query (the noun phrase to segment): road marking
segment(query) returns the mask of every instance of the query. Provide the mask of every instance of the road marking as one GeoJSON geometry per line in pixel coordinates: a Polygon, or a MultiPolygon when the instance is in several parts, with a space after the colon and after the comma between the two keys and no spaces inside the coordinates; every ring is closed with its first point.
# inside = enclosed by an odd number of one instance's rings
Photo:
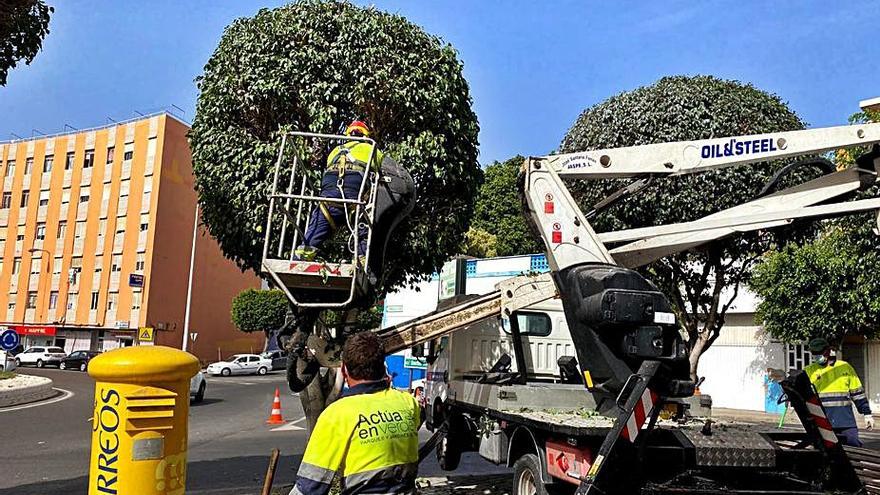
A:
{"type": "Polygon", "coordinates": [[[70,398],[74,396],[74,392],[58,388],[52,388],[62,393],[62,395],[48,400],[35,402],[33,403],[16,406],[12,406],[5,408],[0,408],[0,413],[9,412],[41,406],[59,402],[70,398]]]}
{"type": "Polygon", "coordinates": [[[270,431],[290,431],[305,430],[305,428],[297,426],[296,425],[303,422],[308,418],[303,417],[289,422],[287,424],[273,429],[270,431]]]}

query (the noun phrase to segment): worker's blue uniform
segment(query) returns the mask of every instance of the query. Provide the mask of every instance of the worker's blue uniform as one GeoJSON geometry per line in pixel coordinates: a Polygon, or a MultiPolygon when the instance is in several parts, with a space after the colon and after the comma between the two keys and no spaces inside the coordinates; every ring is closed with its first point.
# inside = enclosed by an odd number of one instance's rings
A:
{"type": "Polygon", "coordinates": [[[357,385],[345,391],[339,399],[328,406],[319,417],[303,456],[296,483],[289,495],[326,495],[330,490],[334,477],[341,474],[342,494],[415,494],[415,482],[418,466],[418,429],[420,425],[420,409],[413,395],[390,388],[385,379],[357,385]]]}
{"type": "MultiPolygon", "coordinates": [[[[372,145],[364,142],[350,142],[333,149],[327,158],[327,168],[323,176],[320,196],[327,198],[359,199],[360,189],[372,150],[372,145]],[[338,180],[342,173],[342,190],[340,191],[338,180]]],[[[340,225],[346,225],[346,208],[338,203],[321,203],[312,211],[302,244],[309,248],[318,248],[336,229],[340,225]]],[[[358,225],[358,255],[363,255],[366,251],[368,232],[366,226],[358,225]]],[[[373,170],[378,169],[384,157],[381,151],[376,150],[373,160],[373,170]]],[[[347,209],[352,222],[355,205],[348,205],[347,209]]]]}
{"type": "Polygon", "coordinates": [[[859,378],[851,365],[838,359],[825,365],[813,362],[804,369],[816,389],[827,416],[835,432],[845,444],[860,447],[863,443],[859,440],[857,423],[852,410],[852,402],[861,414],[866,415],[872,414],[865,391],[859,378]]]}

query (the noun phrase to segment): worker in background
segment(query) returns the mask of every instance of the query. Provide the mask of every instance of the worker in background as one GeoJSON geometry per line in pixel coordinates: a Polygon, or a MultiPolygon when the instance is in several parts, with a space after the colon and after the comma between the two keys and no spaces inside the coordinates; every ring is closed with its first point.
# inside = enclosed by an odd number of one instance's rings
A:
{"type": "MultiPolygon", "coordinates": [[[[349,141],[334,148],[328,155],[327,166],[322,179],[320,197],[329,198],[358,199],[363,179],[368,167],[373,147],[370,143],[358,141],[349,141]]],[[[303,244],[296,248],[295,255],[299,260],[314,261],[318,249],[335,231],[338,226],[355,221],[353,217],[354,205],[347,206],[337,203],[328,203],[320,202],[312,211],[303,240],[303,244]],[[351,218],[346,218],[347,213],[351,218]]],[[[345,130],[345,136],[370,137],[370,130],[364,122],[355,120],[345,130]]],[[[359,257],[365,255],[367,242],[367,231],[365,227],[358,226],[358,240],[357,253],[359,257]]],[[[383,153],[377,149],[373,158],[372,169],[378,170],[384,158],[383,153]]]]}
{"type": "Polygon", "coordinates": [[[333,479],[341,469],[342,494],[370,493],[385,494],[415,494],[415,481],[418,465],[418,429],[420,425],[420,409],[414,397],[409,394],[391,388],[387,379],[384,348],[378,337],[369,331],[350,336],[345,343],[342,356],[342,372],[348,387],[335,402],[331,403],[321,414],[312,433],[301,462],[296,483],[289,495],[323,495],[329,493],[333,479]]]}
{"type": "Polygon", "coordinates": [[[859,378],[851,365],[837,358],[835,352],[825,338],[815,338],[808,345],[814,361],[804,369],[818,393],[819,397],[834,431],[844,444],[861,447],[862,443],[859,438],[858,429],[852,408],[852,402],[864,418],[866,429],[871,430],[875,425],[865,391],[859,378]]]}

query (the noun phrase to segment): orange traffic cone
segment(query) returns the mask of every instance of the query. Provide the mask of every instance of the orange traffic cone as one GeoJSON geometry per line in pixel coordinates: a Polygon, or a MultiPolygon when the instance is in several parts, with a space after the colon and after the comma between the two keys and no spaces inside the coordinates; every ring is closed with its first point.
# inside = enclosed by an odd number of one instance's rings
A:
{"type": "Polygon", "coordinates": [[[281,424],[285,423],[281,411],[281,406],[280,393],[278,388],[276,388],[274,400],[270,416],[268,420],[267,419],[267,424],[281,424]]]}

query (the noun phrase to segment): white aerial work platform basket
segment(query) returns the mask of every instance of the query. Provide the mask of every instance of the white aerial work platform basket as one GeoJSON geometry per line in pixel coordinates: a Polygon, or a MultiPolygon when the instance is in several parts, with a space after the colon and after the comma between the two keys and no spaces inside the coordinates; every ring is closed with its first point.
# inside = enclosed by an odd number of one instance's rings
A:
{"type": "Polygon", "coordinates": [[[264,240],[262,270],[287,297],[295,307],[321,309],[345,309],[350,307],[362,296],[369,292],[371,283],[369,269],[371,244],[379,174],[374,166],[377,144],[370,138],[305,132],[289,132],[283,136],[275,167],[264,240]],[[356,198],[328,198],[319,196],[327,156],[334,147],[352,141],[369,143],[373,147],[356,198]],[[322,251],[337,256],[341,259],[318,259],[311,261],[297,259],[295,249],[302,244],[312,210],[323,207],[338,207],[345,210],[345,221],[335,227],[343,232],[335,232],[323,243],[331,248],[322,251]],[[366,230],[366,249],[362,256],[358,257],[358,246],[361,242],[359,227],[366,230]],[[332,245],[331,240],[345,235],[344,246],[332,245]],[[279,187],[280,181],[286,181],[288,185],[279,187]]]}

